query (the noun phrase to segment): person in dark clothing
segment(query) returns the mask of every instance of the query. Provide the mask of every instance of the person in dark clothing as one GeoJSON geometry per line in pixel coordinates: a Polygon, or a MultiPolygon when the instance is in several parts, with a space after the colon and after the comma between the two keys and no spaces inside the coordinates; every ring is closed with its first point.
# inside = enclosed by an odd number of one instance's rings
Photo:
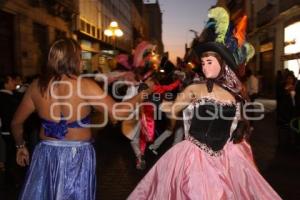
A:
{"type": "Polygon", "coordinates": [[[300,80],[297,80],[295,90],[295,104],[296,110],[295,108],[296,114],[297,115],[295,116],[300,117],[300,80]]]}
{"type": "Polygon", "coordinates": [[[281,86],[278,91],[277,108],[277,124],[279,128],[279,143],[280,147],[287,148],[289,148],[288,149],[294,145],[295,145],[295,136],[296,136],[293,130],[291,129],[290,124],[292,120],[296,115],[295,110],[296,112],[295,90],[296,80],[293,73],[289,72],[284,78],[281,86]]]}
{"type": "Polygon", "coordinates": [[[6,174],[5,176],[8,184],[16,185],[18,181],[17,179],[16,170],[17,167],[16,162],[16,156],[15,158],[16,153],[14,140],[11,134],[11,130],[10,125],[14,114],[17,108],[18,104],[18,99],[14,96],[13,92],[16,87],[15,82],[11,75],[5,75],[0,78],[0,116],[2,124],[1,132],[1,136],[5,143],[5,147],[6,157],[5,162],[6,174]]]}
{"type": "Polygon", "coordinates": [[[283,83],[283,76],[282,71],[278,70],[277,73],[275,81],[275,85],[276,97],[277,102],[281,94],[282,90],[281,90],[283,83]]]}
{"type": "Polygon", "coordinates": [[[300,149],[300,117],[300,80],[297,80],[295,90],[295,117],[293,121],[292,120],[291,125],[296,133],[297,133],[296,136],[295,142],[296,148],[300,149]]]}

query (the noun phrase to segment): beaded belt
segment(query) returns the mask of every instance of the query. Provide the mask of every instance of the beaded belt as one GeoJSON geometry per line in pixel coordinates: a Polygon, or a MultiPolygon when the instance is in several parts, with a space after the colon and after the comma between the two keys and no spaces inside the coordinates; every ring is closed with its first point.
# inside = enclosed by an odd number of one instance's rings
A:
{"type": "Polygon", "coordinates": [[[217,157],[222,155],[222,151],[224,150],[213,151],[215,150],[213,150],[205,144],[200,142],[192,136],[190,135],[188,135],[186,139],[196,145],[202,150],[209,154],[211,156],[217,157]]]}

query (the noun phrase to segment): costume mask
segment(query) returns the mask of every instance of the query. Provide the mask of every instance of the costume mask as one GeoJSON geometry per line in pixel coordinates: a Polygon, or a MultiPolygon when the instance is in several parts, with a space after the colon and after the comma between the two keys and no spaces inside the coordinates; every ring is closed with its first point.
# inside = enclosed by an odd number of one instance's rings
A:
{"type": "Polygon", "coordinates": [[[201,60],[202,69],[204,74],[207,79],[212,79],[216,78],[219,74],[221,69],[221,67],[217,59],[213,56],[209,56],[207,57],[202,57],[201,60]]]}

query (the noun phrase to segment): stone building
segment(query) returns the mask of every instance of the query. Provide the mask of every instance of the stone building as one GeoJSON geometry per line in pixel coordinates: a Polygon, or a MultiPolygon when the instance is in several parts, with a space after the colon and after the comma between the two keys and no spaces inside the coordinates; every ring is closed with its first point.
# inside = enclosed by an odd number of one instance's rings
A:
{"type": "Polygon", "coordinates": [[[145,6],[143,0],[0,0],[0,73],[9,73],[16,72],[25,76],[39,74],[41,67],[45,66],[47,53],[50,45],[55,39],[62,37],[72,37],[78,40],[82,48],[83,69],[89,72],[99,70],[106,72],[111,70],[114,62],[113,56],[118,52],[123,53],[130,53],[137,43],[142,39],[149,40],[158,44],[159,51],[163,52],[161,32],[161,13],[157,0],[153,5],[145,6]],[[104,32],[112,21],[116,21],[123,32],[123,36],[119,38],[107,37],[104,32]]]}
{"type": "Polygon", "coordinates": [[[143,39],[148,39],[148,31],[147,33],[148,28],[146,26],[145,20],[143,19],[144,13],[144,5],[143,0],[132,0],[132,15],[131,13],[132,19],[132,30],[133,44],[133,48],[143,39]]]}
{"type": "Polygon", "coordinates": [[[34,75],[40,72],[40,69],[45,66],[47,53],[50,44],[56,39],[63,36],[72,37],[72,32],[74,29],[76,16],[78,13],[78,5],[76,0],[2,0],[0,3],[0,73],[19,73],[25,76],[34,75]]]}
{"type": "Polygon", "coordinates": [[[78,41],[80,42],[82,49],[82,54],[84,69],[90,72],[96,70],[100,70],[105,72],[110,71],[110,64],[114,55],[116,50],[129,53],[132,47],[132,42],[131,1],[129,0],[79,0],[80,15],[79,16],[77,30],[78,41]],[[104,36],[104,30],[107,29],[112,21],[116,21],[124,34],[121,38],[115,38],[104,36]]]}
{"type": "Polygon", "coordinates": [[[299,34],[300,28],[300,0],[254,0],[248,3],[250,17],[249,32],[248,36],[255,46],[256,50],[255,63],[255,67],[262,77],[263,82],[262,87],[263,94],[270,97],[274,97],[275,89],[275,80],[277,71],[286,68],[293,70],[295,75],[299,78],[300,62],[300,38],[299,34]]]}
{"type": "Polygon", "coordinates": [[[164,52],[164,46],[162,40],[162,14],[158,0],[152,1],[148,1],[146,0],[144,6],[144,18],[146,25],[146,33],[148,33],[147,38],[150,41],[157,45],[157,53],[162,55],[164,52]]]}
{"type": "Polygon", "coordinates": [[[104,41],[107,42],[113,47],[113,42],[115,42],[115,47],[121,51],[130,52],[132,47],[132,18],[131,13],[132,7],[131,0],[101,0],[102,8],[102,24],[104,29],[108,28],[110,22],[115,21],[119,24],[120,29],[123,31],[124,35],[119,40],[113,41],[109,38],[105,37],[104,41]]]}
{"type": "Polygon", "coordinates": [[[100,70],[105,72],[110,71],[114,64],[113,58],[116,51],[120,53],[126,53],[130,54],[133,48],[142,40],[148,40],[158,45],[159,54],[163,52],[162,35],[162,23],[160,7],[157,1],[152,4],[144,4],[143,0],[80,0],[79,3],[80,11],[77,34],[83,50],[82,56],[85,69],[88,71],[100,70]],[[107,29],[112,21],[116,21],[123,32],[123,36],[119,38],[108,37],[103,34],[105,29],[107,29]]]}

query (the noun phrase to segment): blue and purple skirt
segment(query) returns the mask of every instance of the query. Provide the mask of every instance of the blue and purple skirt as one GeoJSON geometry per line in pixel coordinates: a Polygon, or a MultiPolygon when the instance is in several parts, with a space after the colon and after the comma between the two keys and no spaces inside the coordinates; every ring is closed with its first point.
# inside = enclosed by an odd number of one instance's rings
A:
{"type": "Polygon", "coordinates": [[[24,200],[30,199],[31,200],[65,200],[69,199],[76,200],[95,200],[96,180],[95,169],[96,161],[94,148],[90,142],[78,141],[53,141],[47,140],[39,143],[36,147],[33,154],[29,170],[21,193],[19,199],[24,200]]]}

